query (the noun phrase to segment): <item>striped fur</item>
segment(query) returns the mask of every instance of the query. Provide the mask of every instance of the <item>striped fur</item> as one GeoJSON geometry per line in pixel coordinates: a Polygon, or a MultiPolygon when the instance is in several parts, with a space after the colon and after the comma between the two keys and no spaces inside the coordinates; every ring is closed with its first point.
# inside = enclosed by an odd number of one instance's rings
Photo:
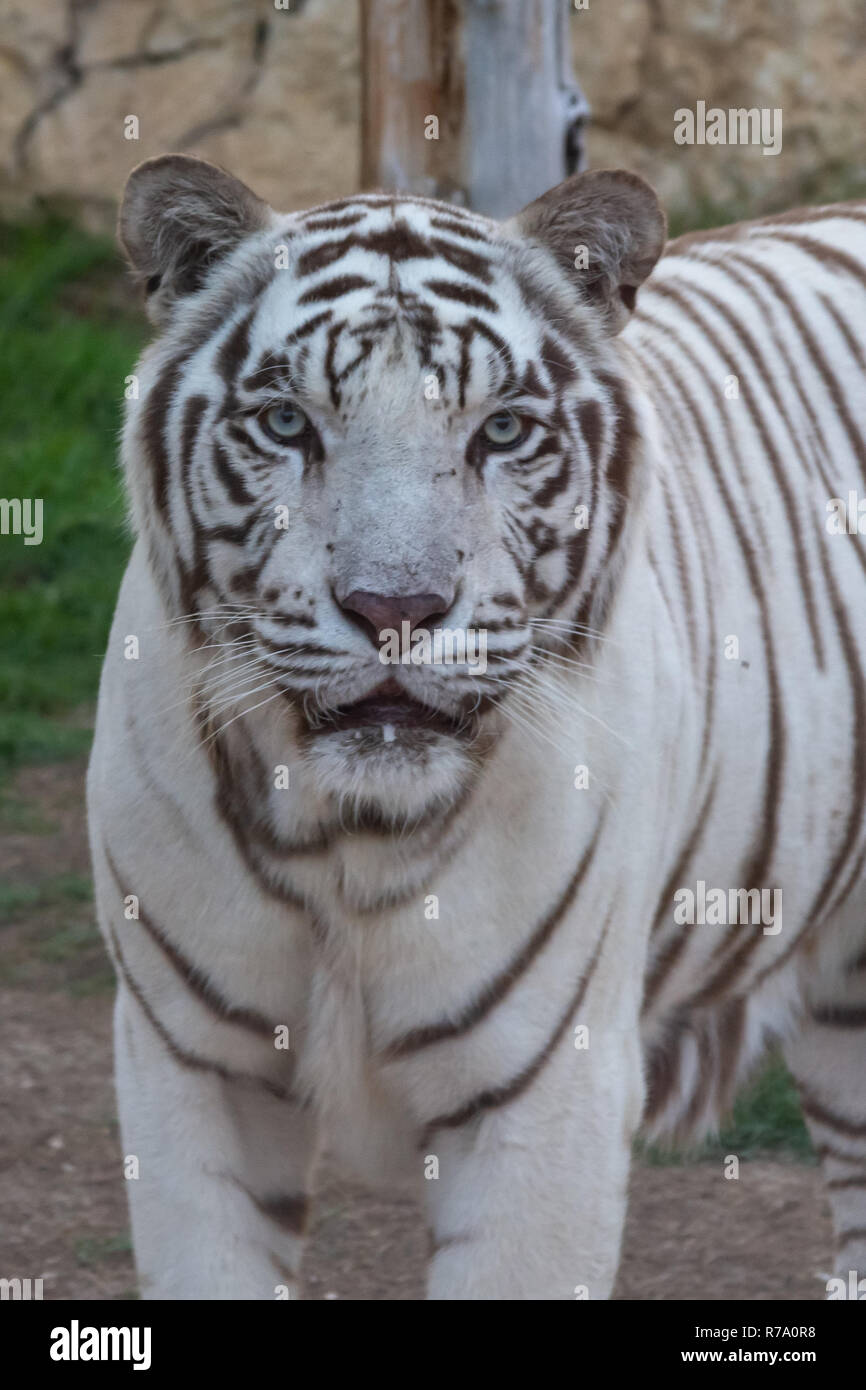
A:
{"type": "Polygon", "coordinates": [[[570,183],[504,226],[425,198],[363,195],[300,214],[276,215],[216,175],[220,206],[203,213],[202,167],[173,157],[133,183],[124,237],[163,330],[141,360],[141,398],[130,404],[123,450],[137,544],[122,589],[103,676],[88,796],[100,918],[118,970],[117,1071],[124,1148],[141,1162],[130,1191],[136,1251],[145,1297],[266,1298],[295,1289],[316,1152],[323,1141],[372,1179],[413,1184],[429,1204],[431,1298],[606,1298],[615,1278],[633,1136],[697,1135],[720,1121],[743,1078],[774,1040],[785,1049],[827,1177],[840,1270],[866,1272],[866,537],[828,532],[826,502],[866,488],[866,204],[811,209],[670,243],[618,338],[653,256],[630,254],[638,181],[570,183]],[[339,605],[346,591],[446,594],[449,626],[488,633],[488,667],[401,667],[404,688],[450,721],[450,729],[327,731],[333,712],[370,694],[384,677],[375,647],[339,605]],[[679,924],[675,896],[700,882],[726,889],[782,890],[782,928],[679,924]],[[569,268],[551,241],[583,203],[595,280],[569,268]],[[278,445],[262,429],[263,412],[291,397],[314,423],[301,445],[278,445]],[[507,406],[529,422],[511,453],[489,453],[478,435],[485,418],[507,406]],[[146,181],[183,177],[184,187],[148,201],[146,181]]]}

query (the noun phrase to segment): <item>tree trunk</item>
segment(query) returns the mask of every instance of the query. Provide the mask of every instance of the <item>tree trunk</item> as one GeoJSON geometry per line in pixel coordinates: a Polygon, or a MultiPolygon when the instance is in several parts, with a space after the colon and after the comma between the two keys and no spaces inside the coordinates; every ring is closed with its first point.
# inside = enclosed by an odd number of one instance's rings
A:
{"type": "Polygon", "coordinates": [[[361,0],[362,60],[362,187],[413,192],[446,199],[495,217],[507,216],[583,165],[581,129],[589,108],[572,74],[568,42],[569,0],[361,0]]]}

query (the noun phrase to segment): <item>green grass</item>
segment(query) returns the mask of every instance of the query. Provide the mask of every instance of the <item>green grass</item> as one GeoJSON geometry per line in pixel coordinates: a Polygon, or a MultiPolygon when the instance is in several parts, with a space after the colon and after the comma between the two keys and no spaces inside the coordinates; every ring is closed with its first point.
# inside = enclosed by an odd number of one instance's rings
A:
{"type": "Polygon", "coordinates": [[[73,713],[93,700],[109,623],[128,546],[115,459],[125,375],[131,371],[143,336],[143,326],[121,305],[111,287],[121,284],[123,272],[111,244],[56,222],[0,228],[0,468],[3,497],[43,499],[43,544],[25,546],[22,536],[0,535],[0,774],[24,763],[69,757],[86,749],[90,732],[73,713]]]}
{"type": "Polygon", "coordinates": [[[730,1123],[724,1126],[712,1147],[715,1152],[747,1158],[772,1150],[785,1150],[790,1156],[803,1160],[813,1159],[813,1149],[803,1118],[799,1100],[792,1078],[780,1058],[774,1055],[739,1096],[730,1123]]]}
{"type": "Polygon", "coordinates": [[[754,197],[744,188],[722,202],[709,197],[694,199],[686,206],[675,206],[668,209],[668,235],[673,238],[691,231],[705,230],[784,211],[799,206],[839,202],[866,197],[866,172],[841,165],[823,167],[811,176],[801,176],[789,192],[783,186],[776,190],[770,204],[755,205],[754,197]]]}
{"type": "Polygon", "coordinates": [[[33,912],[40,912],[48,908],[64,907],[93,900],[92,884],[89,877],[68,873],[26,882],[14,881],[0,882],[0,925],[33,912]]]}
{"type": "Polygon", "coordinates": [[[75,997],[90,997],[110,992],[114,985],[114,978],[94,916],[92,901],[93,893],[90,877],[68,872],[8,880],[0,884],[0,924],[2,947],[0,951],[0,986],[44,992],[59,989],[75,997]]]}
{"type": "Polygon", "coordinates": [[[730,1120],[723,1125],[719,1133],[697,1148],[678,1149],[657,1145],[637,1145],[637,1152],[644,1161],[656,1166],[673,1165],[698,1161],[721,1161],[729,1154],[744,1160],[772,1153],[807,1162],[814,1161],[813,1150],[803,1118],[794,1083],[781,1058],[774,1053],[739,1094],[730,1120]]]}
{"type": "Polygon", "coordinates": [[[47,818],[42,807],[31,799],[20,796],[14,789],[0,785],[0,836],[7,834],[18,834],[43,836],[52,834],[57,828],[56,823],[47,818]]]}
{"type": "Polygon", "coordinates": [[[111,1236],[90,1236],[77,1239],[74,1243],[74,1252],[77,1263],[86,1267],[101,1264],[121,1256],[131,1255],[132,1250],[131,1237],[127,1231],[111,1236]]]}

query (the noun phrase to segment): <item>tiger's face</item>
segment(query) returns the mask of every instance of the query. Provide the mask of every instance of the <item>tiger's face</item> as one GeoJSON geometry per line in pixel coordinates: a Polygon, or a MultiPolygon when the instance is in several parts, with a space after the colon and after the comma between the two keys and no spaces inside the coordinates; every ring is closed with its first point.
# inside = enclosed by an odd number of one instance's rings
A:
{"type": "Polygon", "coordinates": [[[665,227],[648,186],[628,175],[574,179],[564,228],[561,199],[549,195],[503,226],[445,204],[410,197],[367,195],[287,217],[269,211],[235,179],[198,161],[171,156],[145,164],[132,176],[121,215],[121,240],[151,292],[152,314],[167,330],[152,352],[147,390],[128,425],[134,507],[178,616],[199,615],[192,627],[204,647],[226,641],[220,704],[247,710],[260,701],[286,714],[292,738],[325,791],[414,814],[457,797],[512,704],[519,710],[540,651],[569,639],[568,619],[591,611],[591,597],[605,574],[634,456],[631,409],[611,337],[627,318],[635,288],[661,249],[665,227]],[[562,234],[571,258],[592,240],[592,198],[604,209],[616,192],[635,222],[631,255],[611,266],[603,237],[581,271],[563,264],[562,234]]]}

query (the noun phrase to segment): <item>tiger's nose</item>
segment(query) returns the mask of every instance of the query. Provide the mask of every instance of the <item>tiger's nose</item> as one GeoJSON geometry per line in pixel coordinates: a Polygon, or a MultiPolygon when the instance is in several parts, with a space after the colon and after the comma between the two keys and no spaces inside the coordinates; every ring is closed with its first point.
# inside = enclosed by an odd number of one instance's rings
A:
{"type": "Polygon", "coordinates": [[[355,589],[340,601],[340,605],[378,647],[383,640],[383,633],[387,630],[394,630],[402,639],[403,631],[402,624],[408,622],[410,635],[427,620],[444,616],[451,602],[440,594],[423,594],[390,596],[355,589]]]}

